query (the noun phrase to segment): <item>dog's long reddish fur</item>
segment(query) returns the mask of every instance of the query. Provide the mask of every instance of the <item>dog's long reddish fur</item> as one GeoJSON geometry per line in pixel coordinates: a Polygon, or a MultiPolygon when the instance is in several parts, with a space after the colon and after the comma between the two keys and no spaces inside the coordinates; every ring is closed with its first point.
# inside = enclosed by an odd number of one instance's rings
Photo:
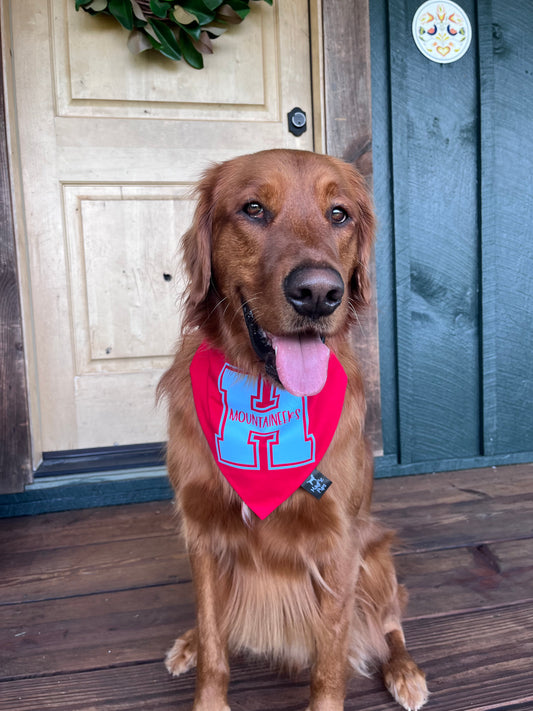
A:
{"type": "Polygon", "coordinates": [[[424,677],[405,649],[400,617],[406,593],[397,582],[389,547],[392,535],[371,517],[372,459],[364,435],[365,404],[362,380],[349,338],[355,319],[369,297],[368,266],[375,231],[372,206],[362,178],[351,166],[332,158],[301,151],[274,150],[238,158],[208,169],[198,187],[198,203],[193,225],[183,238],[183,257],[188,276],[182,340],[174,362],[161,381],[159,393],[167,397],[169,406],[168,469],[183,527],[195,585],[197,612],[196,627],[178,639],[166,657],[168,670],[175,675],[197,665],[197,679],[194,711],[228,711],[229,652],[245,649],[269,657],[290,668],[311,665],[310,711],[340,711],[343,707],[347,676],[350,668],[366,674],[381,668],[386,686],[404,709],[419,709],[428,698],[424,677]],[[224,353],[228,362],[250,375],[268,377],[252,346],[242,313],[242,302],[251,306],[256,322],[266,333],[284,335],[317,330],[342,364],[348,376],[348,387],[338,429],[319,468],[334,483],[319,501],[300,488],[263,521],[246,508],[219,471],[203,435],[194,408],[189,369],[193,355],[204,340],[224,353]],[[345,289],[341,304],[331,314],[311,319],[297,314],[283,291],[287,275],[300,266],[331,270],[341,275],[345,289]]]}

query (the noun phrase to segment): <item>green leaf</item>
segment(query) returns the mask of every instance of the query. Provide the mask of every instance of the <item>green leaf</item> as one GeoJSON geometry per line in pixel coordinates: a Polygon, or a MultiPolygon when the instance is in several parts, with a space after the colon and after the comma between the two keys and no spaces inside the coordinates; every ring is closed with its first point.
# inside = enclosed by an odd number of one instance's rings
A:
{"type": "Polygon", "coordinates": [[[128,38],[127,44],[128,48],[132,54],[138,54],[144,51],[153,47],[153,43],[146,33],[138,29],[134,29],[130,34],[128,38]]]}
{"type": "Polygon", "coordinates": [[[175,36],[170,27],[160,20],[150,18],[149,23],[154,30],[161,45],[158,49],[161,53],[173,60],[179,60],[183,57],[181,51],[175,36]]]}
{"type": "Polygon", "coordinates": [[[119,22],[122,26],[129,30],[132,30],[134,26],[133,11],[131,4],[129,0],[109,0],[107,9],[119,22]]]}
{"type": "Polygon", "coordinates": [[[205,25],[212,21],[215,16],[215,12],[210,12],[208,8],[206,8],[203,2],[196,0],[189,0],[182,5],[184,10],[194,15],[201,26],[205,25]]]}
{"type": "Polygon", "coordinates": [[[217,21],[221,21],[230,24],[239,24],[243,19],[228,3],[224,3],[219,9],[216,17],[217,21]]]}
{"type": "Polygon", "coordinates": [[[188,25],[196,21],[196,17],[182,6],[180,5],[175,5],[172,11],[172,19],[181,25],[188,25]]]}
{"type": "Polygon", "coordinates": [[[249,9],[249,1],[247,0],[225,0],[226,4],[228,4],[236,11],[249,9]]]}
{"type": "MultiPolygon", "coordinates": [[[[142,9],[138,4],[137,0],[131,0],[132,8],[135,18],[142,24],[139,26],[143,26],[147,23],[147,19],[142,9]]],[[[140,24],[137,22],[137,27],[140,24]]]]}
{"type": "Polygon", "coordinates": [[[201,53],[195,49],[190,38],[185,34],[180,35],[180,46],[183,53],[183,57],[187,62],[188,64],[197,69],[202,69],[204,65],[201,53]]]}
{"type": "Polygon", "coordinates": [[[184,33],[185,33],[196,40],[200,40],[201,28],[198,26],[193,26],[187,25],[187,26],[180,24],[182,23],[177,23],[184,33]]]}
{"type": "Polygon", "coordinates": [[[165,2],[165,0],[150,0],[150,9],[157,17],[162,18],[166,18],[168,12],[171,7],[168,2],[165,2]]]}
{"type": "Polygon", "coordinates": [[[152,44],[156,48],[158,48],[160,43],[159,42],[158,36],[152,26],[148,23],[141,30],[148,36],[151,41],[153,40],[152,44]]]}
{"type": "Polygon", "coordinates": [[[91,0],[90,4],[86,7],[91,9],[92,10],[96,13],[100,13],[101,12],[107,8],[107,0],[91,0]]]}
{"type": "Polygon", "coordinates": [[[214,11],[217,10],[222,3],[222,0],[203,0],[203,1],[205,5],[210,11],[214,11]]]}
{"type": "Polygon", "coordinates": [[[224,25],[211,25],[203,29],[208,32],[208,33],[211,38],[215,39],[228,31],[228,27],[225,23],[224,25]]]}
{"type": "Polygon", "coordinates": [[[193,40],[193,46],[202,54],[213,54],[213,48],[211,39],[207,31],[203,30],[201,33],[199,41],[193,40]]]}
{"type": "MultiPolygon", "coordinates": [[[[139,52],[151,46],[164,55],[175,61],[184,58],[191,67],[199,69],[203,67],[202,53],[213,53],[211,40],[226,31],[229,25],[240,23],[250,13],[249,0],[149,0],[150,12],[157,17],[146,17],[138,0],[75,0],[76,11],[82,8],[91,14],[107,13],[113,16],[122,26],[131,31],[129,46],[132,52],[139,52]],[[170,19],[176,24],[168,24],[170,19]]],[[[263,0],[272,6],[274,0],[263,0]]]]}
{"type": "Polygon", "coordinates": [[[250,11],[250,9],[247,1],[243,0],[226,0],[226,4],[230,6],[239,16],[243,20],[247,16],[250,11]]]}

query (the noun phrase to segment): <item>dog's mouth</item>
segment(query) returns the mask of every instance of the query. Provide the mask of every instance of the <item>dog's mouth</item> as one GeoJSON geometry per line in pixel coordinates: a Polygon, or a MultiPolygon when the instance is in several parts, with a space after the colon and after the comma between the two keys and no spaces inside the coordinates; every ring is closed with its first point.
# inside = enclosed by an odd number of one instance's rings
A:
{"type": "Polygon", "coordinates": [[[257,322],[250,307],[244,301],[242,308],[251,343],[257,356],[264,362],[266,373],[282,385],[288,391],[298,397],[316,395],[321,391],[327,380],[329,358],[330,352],[323,339],[319,333],[299,333],[287,336],[278,336],[270,334],[264,331],[257,322]]]}

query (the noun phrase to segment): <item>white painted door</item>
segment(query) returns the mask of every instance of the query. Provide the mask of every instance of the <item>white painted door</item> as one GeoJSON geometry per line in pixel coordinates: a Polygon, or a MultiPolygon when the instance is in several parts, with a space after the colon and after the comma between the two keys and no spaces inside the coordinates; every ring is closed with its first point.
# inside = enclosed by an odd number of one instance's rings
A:
{"type": "Polygon", "coordinates": [[[273,8],[262,2],[254,3],[248,19],[215,41],[215,53],[206,58],[206,69],[198,71],[155,54],[132,56],[126,47],[127,33],[110,18],[94,17],[74,10],[74,0],[13,0],[3,9],[9,16],[3,27],[11,27],[13,90],[10,106],[13,150],[18,156],[12,167],[18,180],[19,246],[31,395],[32,427],[36,460],[41,452],[160,441],[165,438],[164,413],[154,409],[154,388],[172,353],[179,326],[179,292],[183,277],[176,254],[177,238],[188,225],[193,207],[188,191],[203,169],[211,162],[270,147],[312,148],[312,130],[295,139],[287,130],[287,112],[297,105],[312,114],[307,0],[276,1],[273,8]]]}

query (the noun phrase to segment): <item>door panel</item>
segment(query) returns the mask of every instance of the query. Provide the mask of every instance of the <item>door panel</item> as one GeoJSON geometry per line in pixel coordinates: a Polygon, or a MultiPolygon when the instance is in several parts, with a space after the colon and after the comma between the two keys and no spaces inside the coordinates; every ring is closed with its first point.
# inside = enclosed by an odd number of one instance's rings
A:
{"type": "Polygon", "coordinates": [[[176,238],[183,226],[191,222],[194,206],[188,186],[94,186],[69,184],[63,188],[67,250],[69,265],[69,292],[73,321],[73,333],[76,370],[79,375],[117,371],[122,373],[163,367],[173,349],[179,328],[179,296],[184,285],[183,274],[175,260],[176,238]]]}
{"type": "Polygon", "coordinates": [[[177,64],[156,53],[131,54],[126,47],[128,33],[109,17],[92,17],[82,11],[76,12],[73,2],[68,0],[54,4],[54,32],[55,80],[58,103],[58,114],[62,116],[97,116],[143,118],[169,118],[254,119],[261,121],[268,117],[275,121],[279,111],[280,96],[278,55],[281,43],[287,40],[285,23],[297,22],[301,19],[302,3],[296,3],[280,27],[278,14],[273,8],[252,6],[252,11],[243,24],[234,27],[214,43],[214,54],[204,56],[205,70],[198,71],[183,62],[177,64]]]}
{"type": "Polygon", "coordinates": [[[273,146],[313,149],[311,129],[298,139],[288,132],[286,115],[296,104],[312,115],[307,2],[253,3],[249,18],[215,41],[215,54],[206,58],[206,69],[199,71],[159,56],[131,56],[126,45],[127,33],[109,19],[75,12],[73,0],[31,0],[9,3],[13,50],[16,131],[19,139],[21,198],[18,208],[24,211],[24,228],[18,238],[23,263],[28,259],[27,291],[23,294],[27,332],[33,334],[33,424],[36,452],[152,442],[165,440],[164,414],[154,411],[154,387],[171,354],[179,326],[179,296],[183,275],[176,255],[177,237],[187,228],[193,208],[189,190],[209,163],[273,146]]]}

